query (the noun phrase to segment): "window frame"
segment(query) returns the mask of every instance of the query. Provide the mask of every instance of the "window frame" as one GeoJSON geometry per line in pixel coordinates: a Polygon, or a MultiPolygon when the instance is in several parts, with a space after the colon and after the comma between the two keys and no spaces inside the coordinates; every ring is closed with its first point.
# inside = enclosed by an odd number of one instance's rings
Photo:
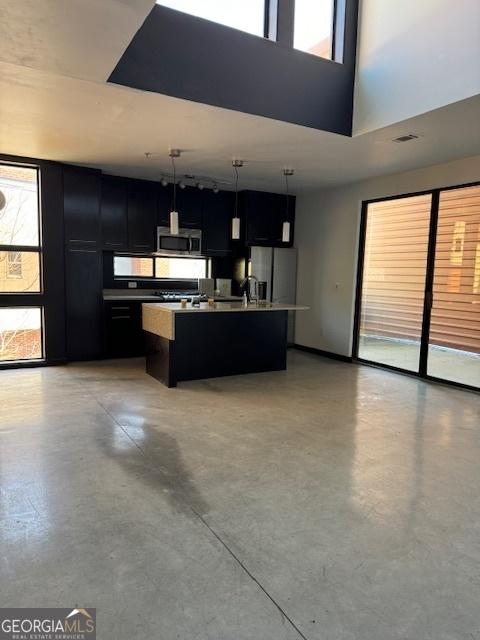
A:
{"type": "Polygon", "coordinates": [[[21,367],[38,366],[45,363],[47,359],[46,330],[46,307],[44,279],[44,251],[43,244],[44,236],[43,221],[42,198],[41,163],[37,164],[32,162],[14,161],[0,158],[0,166],[31,169],[36,171],[37,198],[38,245],[0,244],[0,250],[9,253],[15,252],[26,253],[34,253],[38,256],[39,272],[39,290],[35,292],[29,291],[8,291],[0,292],[0,309],[39,309],[40,315],[40,340],[41,356],[37,358],[10,360],[0,360],[0,369],[5,369],[21,367]]]}
{"type": "Polygon", "coordinates": [[[437,228],[441,193],[466,188],[480,186],[480,181],[470,182],[439,187],[412,192],[363,200],[361,204],[358,244],[356,281],[354,297],[352,347],[350,360],[355,363],[363,364],[381,369],[385,369],[406,375],[471,391],[479,392],[480,388],[463,383],[436,377],[428,373],[428,359],[431,322],[431,311],[433,300],[433,283],[435,271],[436,248],[437,242],[437,228]],[[359,357],[359,345],[365,257],[368,205],[374,203],[423,195],[432,195],[431,218],[429,236],[429,246],[426,269],[426,277],[420,359],[419,372],[409,371],[392,365],[374,362],[359,357]]]}
{"type": "Polygon", "coordinates": [[[38,245],[4,244],[0,244],[0,252],[15,253],[13,252],[24,253],[34,253],[38,255],[39,269],[39,291],[34,292],[30,291],[0,291],[0,298],[7,296],[35,296],[44,294],[43,261],[43,235],[42,222],[41,199],[41,178],[39,166],[21,163],[7,162],[0,160],[0,167],[5,166],[14,168],[18,167],[35,170],[36,174],[37,194],[37,205],[38,245]]]}
{"type": "Polygon", "coordinates": [[[346,0],[332,0],[332,13],[330,57],[326,58],[294,47],[295,13],[295,6],[296,0],[264,0],[263,36],[255,34],[206,18],[202,18],[193,14],[166,6],[159,0],[155,4],[174,11],[178,11],[195,18],[202,19],[227,28],[233,28],[242,33],[267,40],[273,43],[282,45],[315,58],[340,64],[344,64],[344,44],[346,20],[346,0]]]}
{"type": "Polygon", "coordinates": [[[156,258],[191,260],[204,260],[205,264],[205,275],[201,277],[207,277],[209,268],[208,266],[209,258],[202,256],[178,256],[180,257],[169,256],[145,255],[122,253],[116,253],[113,255],[112,266],[113,280],[117,282],[122,282],[131,281],[140,282],[144,281],[153,283],[186,281],[197,280],[197,277],[177,278],[171,278],[157,277],[156,272],[156,258]],[[153,276],[121,276],[115,275],[115,257],[138,258],[150,259],[153,263],[153,276]]]}

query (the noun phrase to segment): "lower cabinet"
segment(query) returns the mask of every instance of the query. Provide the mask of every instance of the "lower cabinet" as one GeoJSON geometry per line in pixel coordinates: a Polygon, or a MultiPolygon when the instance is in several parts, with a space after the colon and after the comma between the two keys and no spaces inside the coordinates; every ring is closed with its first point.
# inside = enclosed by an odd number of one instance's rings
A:
{"type": "Polygon", "coordinates": [[[142,311],[141,302],[121,301],[104,301],[105,347],[105,357],[110,358],[132,357],[145,355],[145,344],[144,333],[142,329],[142,311]]]}

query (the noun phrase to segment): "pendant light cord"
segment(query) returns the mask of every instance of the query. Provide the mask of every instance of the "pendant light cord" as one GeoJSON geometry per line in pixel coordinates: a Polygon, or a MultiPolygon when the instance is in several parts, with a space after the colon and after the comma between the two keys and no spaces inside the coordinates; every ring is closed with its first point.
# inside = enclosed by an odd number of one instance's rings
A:
{"type": "Polygon", "coordinates": [[[289,211],[289,188],[288,175],[289,174],[285,173],[286,193],[286,218],[288,221],[289,211]]]}
{"type": "Polygon", "coordinates": [[[173,211],[176,211],[176,170],[174,157],[172,156],[171,158],[173,170],[173,211]]]}
{"type": "Polygon", "coordinates": [[[234,165],[235,175],[236,173],[235,186],[235,218],[238,218],[238,178],[239,180],[238,170],[237,166],[234,165]]]}

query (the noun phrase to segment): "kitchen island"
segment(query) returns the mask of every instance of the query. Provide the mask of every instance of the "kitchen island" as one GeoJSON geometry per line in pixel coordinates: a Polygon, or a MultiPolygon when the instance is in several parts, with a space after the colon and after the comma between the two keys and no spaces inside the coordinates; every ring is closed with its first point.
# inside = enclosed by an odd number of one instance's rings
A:
{"type": "Polygon", "coordinates": [[[200,307],[182,307],[180,303],[143,303],[142,308],[142,325],[146,335],[147,349],[146,372],[169,387],[175,387],[181,381],[266,371],[286,370],[287,336],[287,320],[289,311],[304,310],[308,307],[268,303],[262,305],[250,304],[246,306],[237,302],[218,302],[211,306],[207,303],[201,303],[200,307]]]}

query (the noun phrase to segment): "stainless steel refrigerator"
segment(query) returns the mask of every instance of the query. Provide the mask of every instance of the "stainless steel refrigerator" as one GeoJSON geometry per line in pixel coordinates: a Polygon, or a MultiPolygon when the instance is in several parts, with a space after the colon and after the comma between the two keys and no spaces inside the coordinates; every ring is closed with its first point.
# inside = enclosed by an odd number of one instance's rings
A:
{"type": "MultiPolygon", "coordinates": [[[[275,303],[296,304],[297,249],[291,248],[275,248],[254,246],[250,248],[249,273],[257,277],[259,281],[265,281],[267,285],[267,300],[275,303]]],[[[295,312],[289,312],[288,329],[288,344],[294,344],[295,318],[295,312]]]]}

